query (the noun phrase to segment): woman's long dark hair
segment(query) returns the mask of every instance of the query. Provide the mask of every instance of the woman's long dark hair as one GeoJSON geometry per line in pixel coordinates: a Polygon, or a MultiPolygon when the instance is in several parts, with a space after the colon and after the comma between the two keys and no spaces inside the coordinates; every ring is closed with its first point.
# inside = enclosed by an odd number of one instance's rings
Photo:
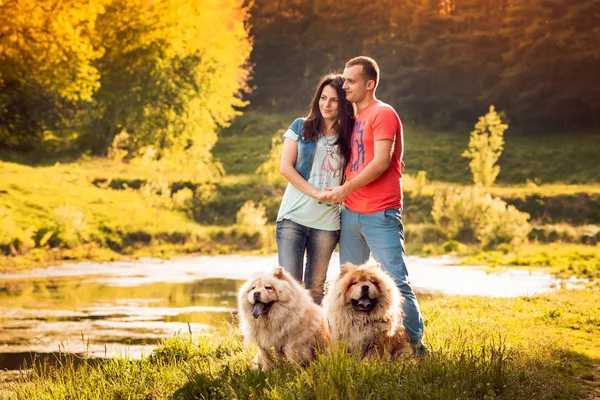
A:
{"type": "Polygon", "coordinates": [[[304,122],[303,126],[304,136],[305,140],[316,141],[325,128],[325,123],[319,107],[319,101],[325,86],[330,85],[335,89],[338,99],[338,119],[332,128],[339,134],[336,144],[339,145],[340,152],[344,157],[347,162],[350,158],[351,149],[350,146],[351,136],[354,123],[354,110],[351,102],[346,100],[346,94],[342,87],[344,82],[341,74],[330,73],[322,77],[317,86],[310,108],[308,116],[304,122]]]}

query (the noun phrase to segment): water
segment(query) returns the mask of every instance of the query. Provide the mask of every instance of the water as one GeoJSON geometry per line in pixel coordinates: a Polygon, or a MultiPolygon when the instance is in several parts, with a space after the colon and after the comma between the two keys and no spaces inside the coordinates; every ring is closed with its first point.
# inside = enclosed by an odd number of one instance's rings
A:
{"type": "MultiPolygon", "coordinates": [[[[27,273],[0,275],[0,370],[14,373],[26,360],[30,364],[32,359],[56,359],[58,352],[100,357],[124,356],[139,357],[149,353],[161,339],[182,332],[217,334],[225,333],[234,321],[237,292],[245,280],[256,272],[277,266],[277,256],[208,256],[171,260],[145,259],[131,262],[95,263],[81,263],[34,270],[27,273]]],[[[408,257],[409,272],[415,291],[421,294],[476,295],[509,297],[548,292],[558,285],[559,281],[547,274],[517,270],[489,274],[481,267],[452,266],[452,258],[430,258],[408,257]]],[[[335,253],[328,274],[328,280],[334,279],[339,272],[339,259],[335,253]]]]}

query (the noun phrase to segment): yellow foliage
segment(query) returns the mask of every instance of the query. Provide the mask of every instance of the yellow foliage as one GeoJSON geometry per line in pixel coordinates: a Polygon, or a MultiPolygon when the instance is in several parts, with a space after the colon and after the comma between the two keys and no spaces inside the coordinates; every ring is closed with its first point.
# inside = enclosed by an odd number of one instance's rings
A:
{"type": "Polygon", "coordinates": [[[468,148],[461,156],[471,159],[469,165],[473,176],[474,184],[486,187],[492,186],[500,170],[499,166],[495,164],[499,158],[503,149],[504,144],[503,133],[508,128],[507,124],[502,123],[500,115],[495,110],[494,106],[491,105],[487,114],[480,118],[475,126],[475,130],[471,132],[468,148]]]}
{"type": "Polygon", "coordinates": [[[91,101],[94,92],[98,89],[100,76],[97,70],[92,63],[103,55],[104,49],[95,46],[94,32],[98,15],[104,12],[105,0],[20,0],[0,3],[0,13],[3,21],[0,25],[0,60],[5,64],[0,73],[6,78],[23,77],[55,92],[65,99],[91,101]]]}
{"type": "Polygon", "coordinates": [[[273,185],[283,185],[287,182],[284,177],[280,173],[280,163],[283,147],[283,130],[278,130],[275,134],[272,139],[268,158],[264,163],[260,165],[256,172],[256,173],[265,178],[267,182],[273,185]]]}

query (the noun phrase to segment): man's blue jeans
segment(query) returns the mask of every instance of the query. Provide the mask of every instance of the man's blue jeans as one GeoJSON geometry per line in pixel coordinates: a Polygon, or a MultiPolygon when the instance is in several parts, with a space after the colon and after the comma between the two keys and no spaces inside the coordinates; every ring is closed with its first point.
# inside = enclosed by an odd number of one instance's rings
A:
{"type": "Polygon", "coordinates": [[[396,282],[404,298],[404,326],[412,344],[419,355],[423,354],[426,350],[422,342],[424,331],[424,325],[417,299],[410,285],[405,261],[404,240],[404,233],[400,209],[394,208],[370,214],[357,213],[342,205],[341,212],[340,259],[341,264],[348,262],[358,265],[365,263],[369,258],[371,251],[376,260],[389,272],[396,282]]]}
{"type": "Polygon", "coordinates": [[[278,261],[281,266],[300,282],[304,282],[305,287],[310,291],[315,302],[320,305],[323,298],[324,285],[331,256],[339,240],[340,230],[329,231],[310,228],[296,223],[290,220],[284,219],[276,223],[276,238],[278,250],[278,261]],[[305,251],[306,253],[306,269],[303,268],[305,251]]]}

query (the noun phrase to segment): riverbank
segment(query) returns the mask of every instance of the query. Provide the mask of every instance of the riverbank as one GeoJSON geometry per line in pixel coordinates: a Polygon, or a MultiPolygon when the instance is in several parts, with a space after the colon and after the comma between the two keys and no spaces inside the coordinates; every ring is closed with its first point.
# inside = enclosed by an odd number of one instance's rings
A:
{"type": "MultiPolygon", "coordinates": [[[[297,113],[270,114],[254,110],[249,110],[219,134],[219,140],[212,151],[217,172],[183,170],[178,166],[148,165],[139,160],[130,163],[86,156],[37,155],[0,152],[0,227],[0,271],[13,271],[76,261],[112,261],[152,257],[167,258],[185,254],[203,255],[224,254],[269,254],[275,252],[274,224],[284,187],[280,182],[269,182],[255,170],[268,159],[271,140],[297,113]]],[[[441,132],[421,127],[405,126],[407,171],[402,181],[405,195],[403,216],[408,254],[426,256],[451,254],[461,259],[460,263],[549,269],[552,274],[600,280],[600,187],[595,163],[573,167],[572,160],[587,161],[598,146],[598,135],[577,134],[565,142],[564,135],[549,135],[541,146],[536,135],[507,135],[498,183],[490,189],[491,193],[531,216],[532,230],[525,245],[489,249],[450,241],[434,222],[431,214],[434,192],[468,185],[470,178],[467,160],[460,156],[468,141],[468,132],[441,132]]]]}
{"type": "MultiPolygon", "coordinates": [[[[193,182],[190,177],[138,170],[121,164],[98,159],[67,164],[33,167],[0,161],[3,179],[0,195],[0,271],[6,272],[81,260],[112,261],[151,257],[167,258],[183,254],[268,254],[276,251],[274,240],[274,221],[282,188],[266,184],[255,177],[223,177],[213,182],[193,182]],[[239,210],[249,199],[265,209],[250,209],[249,224],[243,225],[237,222],[239,210]]],[[[594,279],[600,278],[600,254],[598,244],[578,243],[576,235],[547,234],[550,243],[537,241],[518,247],[487,250],[446,241],[442,233],[430,222],[431,193],[444,184],[434,182],[427,185],[417,197],[408,179],[405,219],[407,254],[427,256],[449,254],[464,258],[466,263],[537,267],[552,266],[551,273],[594,279]],[[570,237],[576,243],[565,243],[570,237]]],[[[527,196],[522,187],[494,189],[507,196],[527,196]]],[[[557,193],[556,185],[534,187],[529,190],[557,193]]],[[[588,190],[594,196],[593,187],[568,186],[571,191],[588,190]]],[[[600,235],[593,232],[578,236],[592,238],[600,235]]],[[[541,209],[545,215],[553,215],[550,210],[541,209]]],[[[598,225],[588,225],[587,232],[598,225]]]]}
{"type": "Polygon", "coordinates": [[[394,398],[481,399],[546,399],[550,398],[577,399],[594,398],[600,391],[600,344],[596,339],[600,333],[600,306],[597,301],[598,290],[587,289],[505,299],[471,296],[429,297],[421,302],[426,324],[426,342],[433,354],[420,360],[405,359],[395,363],[376,361],[367,362],[339,354],[320,358],[305,368],[298,368],[288,365],[266,373],[251,371],[250,365],[256,349],[244,347],[237,329],[222,337],[190,337],[184,334],[168,340],[153,351],[152,355],[141,359],[118,358],[103,361],[82,359],[75,361],[64,358],[60,367],[37,367],[31,376],[4,386],[5,393],[12,399],[51,398],[150,398],[154,399],[231,398],[280,399],[313,398],[389,398],[392,392],[394,398]]]}

